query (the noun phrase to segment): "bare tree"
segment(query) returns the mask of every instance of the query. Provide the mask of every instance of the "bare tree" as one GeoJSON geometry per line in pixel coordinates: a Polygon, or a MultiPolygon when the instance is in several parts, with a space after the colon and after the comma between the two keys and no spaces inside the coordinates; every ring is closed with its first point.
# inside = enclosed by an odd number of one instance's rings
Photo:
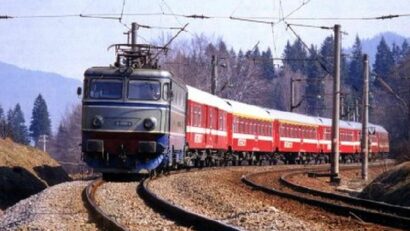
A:
{"type": "Polygon", "coordinates": [[[84,165],[81,159],[81,149],[80,145],[81,143],[81,105],[77,105],[70,109],[66,115],[60,123],[57,133],[51,141],[51,154],[68,172],[73,173],[78,172],[84,165]],[[81,168],[78,167],[81,166],[81,168]]]}

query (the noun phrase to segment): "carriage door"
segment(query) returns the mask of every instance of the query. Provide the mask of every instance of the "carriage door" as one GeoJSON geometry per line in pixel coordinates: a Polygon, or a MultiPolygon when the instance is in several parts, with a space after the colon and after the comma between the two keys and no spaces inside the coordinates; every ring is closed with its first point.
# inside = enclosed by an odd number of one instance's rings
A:
{"type": "Polygon", "coordinates": [[[208,111],[206,131],[207,137],[206,147],[213,147],[214,141],[214,136],[213,138],[214,130],[217,129],[215,125],[216,125],[215,120],[216,122],[216,116],[215,109],[211,107],[207,106],[208,111]]]}

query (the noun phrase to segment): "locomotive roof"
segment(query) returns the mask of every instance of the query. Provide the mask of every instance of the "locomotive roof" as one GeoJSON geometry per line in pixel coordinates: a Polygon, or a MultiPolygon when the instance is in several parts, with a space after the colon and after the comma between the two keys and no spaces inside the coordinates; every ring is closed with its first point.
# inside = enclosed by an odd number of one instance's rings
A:
{"type": "Polygon", "coordinates": [[[188,95],[188,99],[196,102],[202,104],[208,105],[214,107],[216,107],[222,110],[229,112],[231,112],[232,108],[221,98],[204,91],[198,89],[191,86],[187,85],[188,95]]]}
{"type": "Polygon", "coordinates": [[[125,75],[126,76],[132,76],[136,75],[140,76],[142,75],[146,76],[165,77],[170,77],[172,76],[170,72],[168,71],[156,69],[133,69],[133,71],[128,75],[127,75],[125,70],[124,69],[112,66],[107,66],[103,67],[94,67],[88,68],[85,72],[85,76],[119,76],[125,75]]]}
{"type": "Polygon", "coordinates": [[[233,114],[241,116],[250,118],[263,120],[267,120],[271,121],[272,119],[268,111],[264,108],[253,105],[251,105],[232,100],[224,99],[227,102],[232,106],[232,112],[233,114]]]}
{"type": "Polygon", "coordinates": [[[132,73],[128,73],[124,69],[112,66],[104,66],[102,67],[92,67],[87,69],[84,74],[85,78],[90,77],[119,77],[124,76],[131,77],[136,76],[140,77],[142,76],[160,78],[169,78],[178,83],[183,87],[186,85],[178,78],[172,75],[169,71],[157,69],[132,69],[132,73]]]}

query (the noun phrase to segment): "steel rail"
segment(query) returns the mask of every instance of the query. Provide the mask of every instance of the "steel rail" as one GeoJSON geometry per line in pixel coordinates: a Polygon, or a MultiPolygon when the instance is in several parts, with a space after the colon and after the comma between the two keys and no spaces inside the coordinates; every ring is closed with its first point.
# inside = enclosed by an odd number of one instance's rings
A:
{"type": "Polygon", "coordinates": [[[187,210],[183,208],[173,204],[161,198],[149,189],[149,184],[152,178],[147,178],[139,184],[138,191],[140,195],[147,203],[151,207],[156,211],[164,214],[168,217],[175,221],[180,223],[185,226],[192,227],[199,230],[219,230],[236,231],[241,229],[222,222],[217,220],[212,219],[207,217],[187,210]]]}
{"type": "Polygon", "coordinates": [[[360,219],[364,221],[375,223],[391,227],[399,228],[408,229],[410,228],[410,218],[389,214],[366,210],[366,209],[348,206],[332,203],[322,200],[305,197],[297,194],[282,191],[274,188],[270,188],[266,186],[256,183],[248,178],[253,177],[258,175],[267,174],[264,172],[260,172],[258,173],[249,174],[241,178],[243,183],[257,190],[264,192],[268,194],[275,195],[290,199],[324,209],[324,210],[343,216],[353,216],[360,219]]]}
{"type": "Polygon", "coordinates": [[[377,210],[386,213],[394,214],[400,216],[410,218],[410,207],[405,207],[386,203],[372,200],[364,199],[359,198],[345,195],[322,191],[311,188],[305,186],[299,185],[288,180],[287,178],[296,175],[302,174],[305,172],[293,172],[282,175],[280,179],[280,183],[288,187],[297,192],[306,193],[321,197],[339,201],[349,204],[373,210],[377,210]]]}
{"type": "Polygon", "coordinates": [[[93,218],[95,220],[98,227],[103,230],[116,231],[123,231],[128,230],[127,228],[117,222],[112,218],[105,213],[104,211],[100,209],[96,201],[95,200],[95,193],[100,186],[106,182],[101,178],[99,178],[93,181],[84,189],[83,194],[85,197],[85,201],[87,205],[88,210],[90,211],[93,218]]]}

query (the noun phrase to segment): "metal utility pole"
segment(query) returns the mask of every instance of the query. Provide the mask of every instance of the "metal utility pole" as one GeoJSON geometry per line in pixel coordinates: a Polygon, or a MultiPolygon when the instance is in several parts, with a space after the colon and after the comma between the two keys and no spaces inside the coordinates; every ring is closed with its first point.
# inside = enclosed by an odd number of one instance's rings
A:
{"type": "Polygon", "coordinates": [[[358,122],[359,120],[359,100],[357,99],[355,99],[355,106],[354,104],[355,110],[354,117],[354,121],[358,122]]]}
{"type": "Polygon", "coordinates": [[[48,136],[44,134],[45,135],[40,135],[39,138],[39,142],[42,143],[43,143],[43,152],[46,152],[47,148],[46,150],[46,145],[48,141],[48,139],[47,141],[48,136]]]}
{"type": "Polygon", "coordinates": [[[131,25],[131,38],[132,50],[135,51],[136,49],[135,45],[137,40],[137,33],[138,27],[137,23],[133,22],[131,25]]]}
{"type": "Polygon", "coordinates": [[[362,135],[361,139],[362,159],[362,172],[361,172],[363,181],[368,179],[368,145],[369,135],[368,131],[369,109],[369,77],[368,58],[367,54],[363,54],[363,98],[362,121],[362,135]]]}
{"type": "Polygon", "coordinates": [[[214,55],[212,55],[212,63],[211,61],[212,67],[211,85],[211,93],[214,95],[216,95],[216,89],[218,88],[217,84],[218,80],[218,69],[217,71],[218,63],[218,57],[214,55]]]}
{"type": "Polygon", "coordinates": [[[340,101],[340,118],[342,118],[342,119],[346,116],[345,113],[345,95],[341,94],[340,101]]]}
{"type": "Polygon", "coordinates": [[[333,108],[332,121],[332,125],[331,138],[332,136],[331,145],[331,172],[330,181],[334,183],[340,183],[339,172],[339,130],[340,108],[340,65],[341,47],[340,30],[341,26],[337,24],[334,27],[334,74],[333,97],[333,108]]]}
{"type": "Polygon", "coordinates": [[[294,107],[295,103],[294,104],[295,96],[295,92],[294,79],[291,78],[290,81],[290,112],[293,112],[294,107]]]}

